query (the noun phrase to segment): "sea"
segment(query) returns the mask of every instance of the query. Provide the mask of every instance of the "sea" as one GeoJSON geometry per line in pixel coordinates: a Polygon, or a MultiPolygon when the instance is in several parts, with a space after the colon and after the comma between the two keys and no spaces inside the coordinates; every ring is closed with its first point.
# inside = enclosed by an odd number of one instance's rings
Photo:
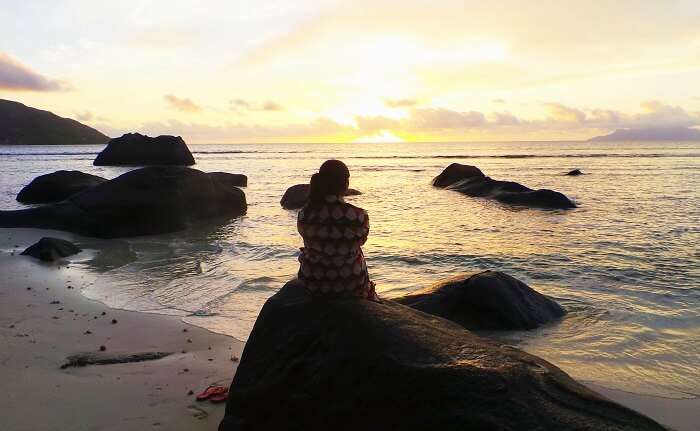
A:
{"type": "MultiPolygon", "coordinates": [[[[297,144],[190,145],[200,170],[246,174],[250,185],[244,189],[249,205],[247,214],[224,225],[201,224],[179,233],[113,240],[73,237],[87,251],[77,256],[71,267],[90,274],[95,281],[83,288],[82,294],[116,308],[181,316],[183,320],[245,341],[264,302],[297,273],[300,238],[296,230],[296,212],[282,209],[279,200],[288,186],[306,182],[326,158],[342,159],[351,169],[351,186],[363,193],[347,200],[369,211],[371,231],[363,252],[380,296],[390,298],[412,292],[459,274],[488,270],[504,271],[560,302],[570,313],[562,320],[535,330],[485,334],[549,360],[579,380],[634,393],[673,398],[697,398],[700,393],[700,143],[648,142],[492,142],[482,143],[297,144]],[[518,181],[532,188],[550,188],[564,193],[578,204],[574,210],[547,210],[516,207],[432,187],[430,180],[452,162],[475,165],[495,179],[518,181]],[[586,173],[576,177],[562,175],[574,167],[586,173]]],[[[0,209],[24,208],[14,199],[19,190],[36,176],[64,168],[113,178],[132,168],[92,166],[100,146],[0,146],[0,209]]]]}

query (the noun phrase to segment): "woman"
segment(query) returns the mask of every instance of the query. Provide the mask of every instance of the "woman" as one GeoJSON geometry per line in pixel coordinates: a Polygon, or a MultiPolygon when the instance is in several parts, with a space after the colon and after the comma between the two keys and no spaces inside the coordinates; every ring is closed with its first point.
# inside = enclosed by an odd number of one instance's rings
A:
{"type": "Polygon", "coordinates": [[[307,203],[298,214],[298,231],[303,238],[304,244],[299,257],[300,266],[298,277],[310,293],[317,296],[348,297],[360,298],[378,301],[373,284],[370,280],[361,247],[367,240],[369,229],[368,214],[362,209],[345,202],[343,197],[349,188],[349,171],[346,165],[337,159],[324,162],[318,172],[312,176],[310,183],[310,195],[307,203]]]}

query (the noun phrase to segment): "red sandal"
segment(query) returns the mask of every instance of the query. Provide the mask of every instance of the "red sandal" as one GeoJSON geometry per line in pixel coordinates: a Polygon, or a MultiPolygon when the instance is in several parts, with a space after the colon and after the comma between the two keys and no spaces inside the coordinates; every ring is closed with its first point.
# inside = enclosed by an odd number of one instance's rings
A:
{"type": "Polygon", "coordinates": [[[210,402],[216,404],[226,402],[228,399],[228,389],[227,389],[223,392],[215,395],[210,398],[210,402]]]}
{"type": "Polygon", "coordinates": [[[197,401],[203,401],[211,398],[215,396],[219,396],[222,394],[228,394],[228,389],[222,386],[212,385],[196,396],[197,401]]]}

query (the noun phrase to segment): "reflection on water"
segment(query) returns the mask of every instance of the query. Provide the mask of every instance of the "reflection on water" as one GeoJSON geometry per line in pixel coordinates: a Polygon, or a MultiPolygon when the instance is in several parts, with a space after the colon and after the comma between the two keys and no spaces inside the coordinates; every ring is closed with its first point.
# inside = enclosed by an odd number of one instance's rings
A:
{"type": "MultiPolygon", "coordinates": [[[[561,322],[532,332],[489,334],[548,359],[580,379],[630,391],[682,397],[700,393],[700,288],[700,192],[700,144],[492,143],[484,144],[281,145],[193,146],[200,170],[245,173],[250,183],[245,190],[250,207],[246,216],[229,223],[201,225],[182,233],[111,241],[85,239],[82,246],[96,250],[95,259],[81,264],[103,279],[84,293],[116,307],[180,314],[186,321],[245,340],[264,301],[297,272],[296,258],[301,241],[296,232],[296,212],[281,209],[279,200],[287,186],[306,181],[325,158],[343,158],[351,169],[351,185],[365,193],[348,200],[370,211],[371,234],[364,249],[371,274],[383,296],[397,296],[462,272],[489,269],[501,270],[560,300],[571,313],[561,322]],[[582,207],[569,211],[548,211],[519,208],[430,187],[430,180],[452,161],[474,164],[495,178],[517,181],[534,188],[555,188],[576,200],[582,207]],[[567,177],[560,174],[576,167],[591,175],[567,177]]],[[[20,207],[13,199],[20,186],[46,171],[46,164],[113,177],[127,169],[91,166],[92,153],[83,146],[57,155],[57,150],[24,147],[0,159],[0,208],[20,207]]]]}

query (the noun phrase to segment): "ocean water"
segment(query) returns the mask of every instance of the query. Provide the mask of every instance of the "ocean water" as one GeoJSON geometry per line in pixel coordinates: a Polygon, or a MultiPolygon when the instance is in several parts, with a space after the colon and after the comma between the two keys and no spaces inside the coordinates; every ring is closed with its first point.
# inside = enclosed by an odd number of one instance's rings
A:
{"type": "MultiPolygon", "coordinates": [[[[370,272],[380,294],[387,297],[402,295],[460,273],[499,269],[558,299],[571,312],[562,321],[534,331],[488,334],[552,361],[577,379],[631,392],[687,399],[700,395],[700,143],[612,143],[534,142],[522,143],[192,145],[198,170],[243,173],[249,177],[247,215],[224,226],[203,225],[175,234],[117,240],[76,239],[87,251],[76,266],[99,280],[82,291],[85,295],[119,308],[181,315],[186,321],[245,340],[264,301],[296,273],[299,238],[296,232],[296,212],[282,209],[278,203],[287,186],[305,182],[326,158],[341,158],[351,169],[351,185],[364,193],[348,200],[368,210],[371,224],[370,237],[364,249],[370,272]],[[517,181],[533,188],[550,188],[563,192],[581,206],[573,210],[546,210],[518,208],[431,187],[430,180],[452,161],[476,165],[493,178],[517,181]],[[577,167],[589,174],[572,178],[561,174],[577,167]]],[[[0,209],[22,208],[14,199],[20,188],[38,175],[61,169],[75,169],[112,178],[129,169],[110,167],[93,167],[91,163],[100,147],[0,147],[0,209]]]]}

